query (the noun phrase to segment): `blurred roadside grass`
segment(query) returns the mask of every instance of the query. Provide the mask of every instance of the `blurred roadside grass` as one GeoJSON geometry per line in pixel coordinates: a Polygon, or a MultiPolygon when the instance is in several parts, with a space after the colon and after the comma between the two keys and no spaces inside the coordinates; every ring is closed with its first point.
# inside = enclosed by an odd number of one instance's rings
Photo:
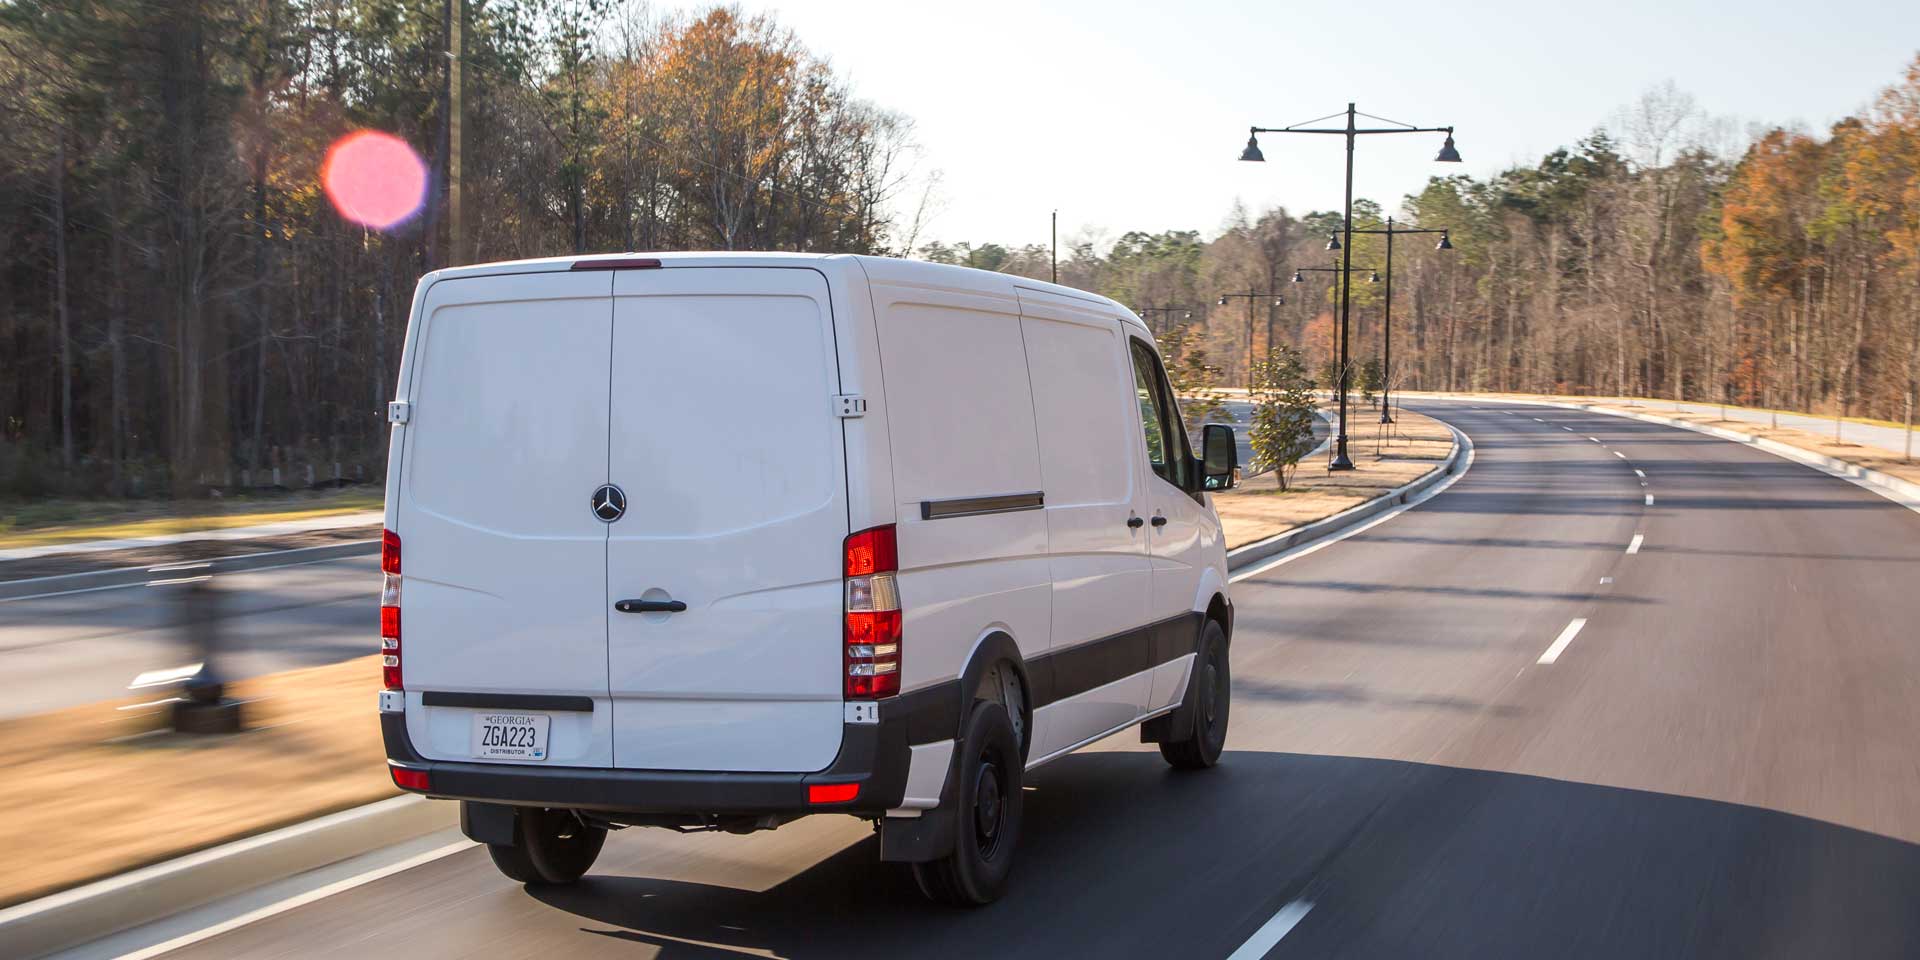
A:
{"type": "Polygon", "coordinates": [[[377,654],[326,666],[290,671],[234,684],[234,695],[246,700],[248,731],[233,735],[192,737],[166,731],[162,708],[136,706],[150,697],[77,707],[0,723],[0,756],[6,756],[7,772],[0,780],[0,849],[0,908],[263,831],[396,795],[388,777],[375,708],[380,673],[377,654]]]}
{"type": "Polygon", "coordinates": [[[312,493],[233,496],[221,500],[184,502],[161,500],[98,501],[57,499],[0,501],[0,549],[27,547],[108,539],[122,539],[266,524],[381,509],[384,490],[374,485],[312,493]]]}

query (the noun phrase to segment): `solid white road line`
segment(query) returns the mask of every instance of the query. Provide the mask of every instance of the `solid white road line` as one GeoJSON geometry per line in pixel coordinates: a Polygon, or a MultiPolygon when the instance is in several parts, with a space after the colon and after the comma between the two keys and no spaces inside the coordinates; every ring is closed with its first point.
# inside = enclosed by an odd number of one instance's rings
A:
{"type": "Polygon", "coordinates": [[[1244,570],[1232,573],[1228,583],[1235,583],[1312,553],[1388,521],[1444,492],[1466,475],[1473,465],[1476,451],[1463,431],[1460,435],[1465,442],[1465,452],[1454,474],[1407,503],[1399,506],[1369,521],[1309,543],[1295,547],[1244,570]]]}
{"type": "Polygon", "coordinates": [[[1646,475],[1644,471],[1640,469],[1635,469],[1634,472],[1636,476],[1644,479],[1646,475]]]}
{"type": "Polygon", "coordinates": [[[1654,495],[1648,492],[1645,496],[1645,505],[1650,506],[1654,504],[1655,500],[1654,495]]]}
{"type": "Polygon", "coordinates": [[[121,955],[117,960],[147,960],[273,916],[286,912],[376,880],[412,869],[474,847],[474,842],[465,839],[356,876],[347,878],[287,899],[267,905],[226,921],[145,948],[121,955]]]}
{"type": "Polygon", "coordinates": [[[1577,618],[1572,620],[1548,649],[1538,658],[1537,663],[1544,665],[1553,664],[1588,621],[1584,618],[1577,618]]]}
{"type": "Polygon", "coordinates": [[[1262,957],[1283,939],[1313,907],[1313,903],[1303,900],[1294,900],[1285,905],[1244,943],[1229,956],[1227,960],[1257,960],[1262,957]]]}
{"type": "Polygon", "coordinates": [[[1644,535],[1636,533],[1633,537],[1625,552],[1628,555],[1636,554],[1640,549],[1644,540],[1644,535]]]}

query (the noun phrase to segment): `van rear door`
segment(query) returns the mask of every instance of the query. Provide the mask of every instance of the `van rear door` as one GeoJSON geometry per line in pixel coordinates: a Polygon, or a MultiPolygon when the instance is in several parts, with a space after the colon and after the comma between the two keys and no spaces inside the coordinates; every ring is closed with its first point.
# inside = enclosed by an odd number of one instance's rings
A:
{"type": "Polygon", "coordinates": [[[590,510],[596,489],[606,482],[612,277],[600,271],[445,279],[431,286],[416,319],[396,523],[402,546],[401,651],[409,736],[425,758],[447,760],[479,759],[473,742],[476,717],[491,711],[546,718],[546,756],[504,762],[606,767],[613,759],[607,673],[606,526],[590,510]]]}
{"type": "Polygon", "coordinates": [[[811,268],[673,267],[617,272],[614,283],[609,477],[626,493],[627,512],[609,527],[605,603],[608,614],[608,658],[616,767],[716,771],[815,771],[830,766],[840,749],[842,729],[842,546],[849,531],[843,436],[831,399],[840,390],[833,321],[826,279],[811,268]],[[677,613],[656,609],[662,604],[685,604],[677,613]]]}

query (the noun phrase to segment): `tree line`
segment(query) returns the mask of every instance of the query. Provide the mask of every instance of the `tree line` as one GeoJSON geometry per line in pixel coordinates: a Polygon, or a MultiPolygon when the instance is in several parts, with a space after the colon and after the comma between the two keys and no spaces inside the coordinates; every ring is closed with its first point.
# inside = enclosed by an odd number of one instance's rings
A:
{"type": "MultiPolygon", "coordinates": [[[[1584,140],[1488,178],[1437,177],[1399,206],[1402,224],[1449,230],[1454,250],[1437,251],[1430,235],[1395,240],[1392,369],[1374,378],[1412,389],[1546,392],[1717,401],[1898,420],[1907,415],[1920,374],[1920,62],[1919,58],[1861,114],[1838,122],[1822,135],[1777,127],[1730,149],[1727,129],[1669,86],[1652,90],[1584,140]]],[[[1211,241],[1194,231],[1127,232],[1105,249],[1094,237],[1071,240],[1058,264],[1061,282],[1108,294],[1134,307],[1158,331],[1189,327],[1179,342],[1201,351],[1226,385],[1242,386],[1273,345],[1296,346],[1323,387],[1333,380],[1335,281],[1327,238],[1342,226],[1340,213],[1233,210],[1211,241]],[[1225,293],[1262,294],[1219,303],[1225,293]]],[[[1351,361],[1354,380],[1383,357],[1384,284],[1369,279],[1385,266],[1382,237],[1354,237],[1354,326],[1351,361]]],[[[1045,278],[1053,267],[1048,247],[936,242],[919,248],[925,258],[1045,278]]],[[[1379,229],[1385,218],[1381,204],[1356,200],[1355,228],[1379,229]]]]}
{"type": "Polygon", "coordinates": [[[828,64],[773,19],[719,6],[687,14],[656,14],[638,0],[0,0],[0,393],[0,495],[200,495],[232,487],[380,473],[384,463],[385,415],[413,284],[422,273],[452,263],[619,250],[766,249],[881,253],[912,248],[914,227],[892,214],[915,149],[910,120],[857,97],[828,64]],[[368,128],[399,136],[419,153],[431,184],[418,214],[383,232],[344,220],[320,187],[328,145],[368,128]],[[450,146],[458,125],[462,236],[449,236],[450,146]],[[448,53],[459,36],[457,89],[448,53]]]}

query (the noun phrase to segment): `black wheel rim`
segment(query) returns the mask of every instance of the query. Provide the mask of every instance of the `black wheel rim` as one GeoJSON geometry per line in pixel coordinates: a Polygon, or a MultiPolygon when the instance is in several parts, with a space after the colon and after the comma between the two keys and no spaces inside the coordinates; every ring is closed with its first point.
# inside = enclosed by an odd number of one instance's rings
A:
{"type": "Polygon", "coordinates": [[[974,795],[973,816],[977,847],[982,859],[991,860],[997,849],[1004,827],[1005,807],[1004,782],[998,762],[990,755],[983,754],[976,775],[974,795]]]}

